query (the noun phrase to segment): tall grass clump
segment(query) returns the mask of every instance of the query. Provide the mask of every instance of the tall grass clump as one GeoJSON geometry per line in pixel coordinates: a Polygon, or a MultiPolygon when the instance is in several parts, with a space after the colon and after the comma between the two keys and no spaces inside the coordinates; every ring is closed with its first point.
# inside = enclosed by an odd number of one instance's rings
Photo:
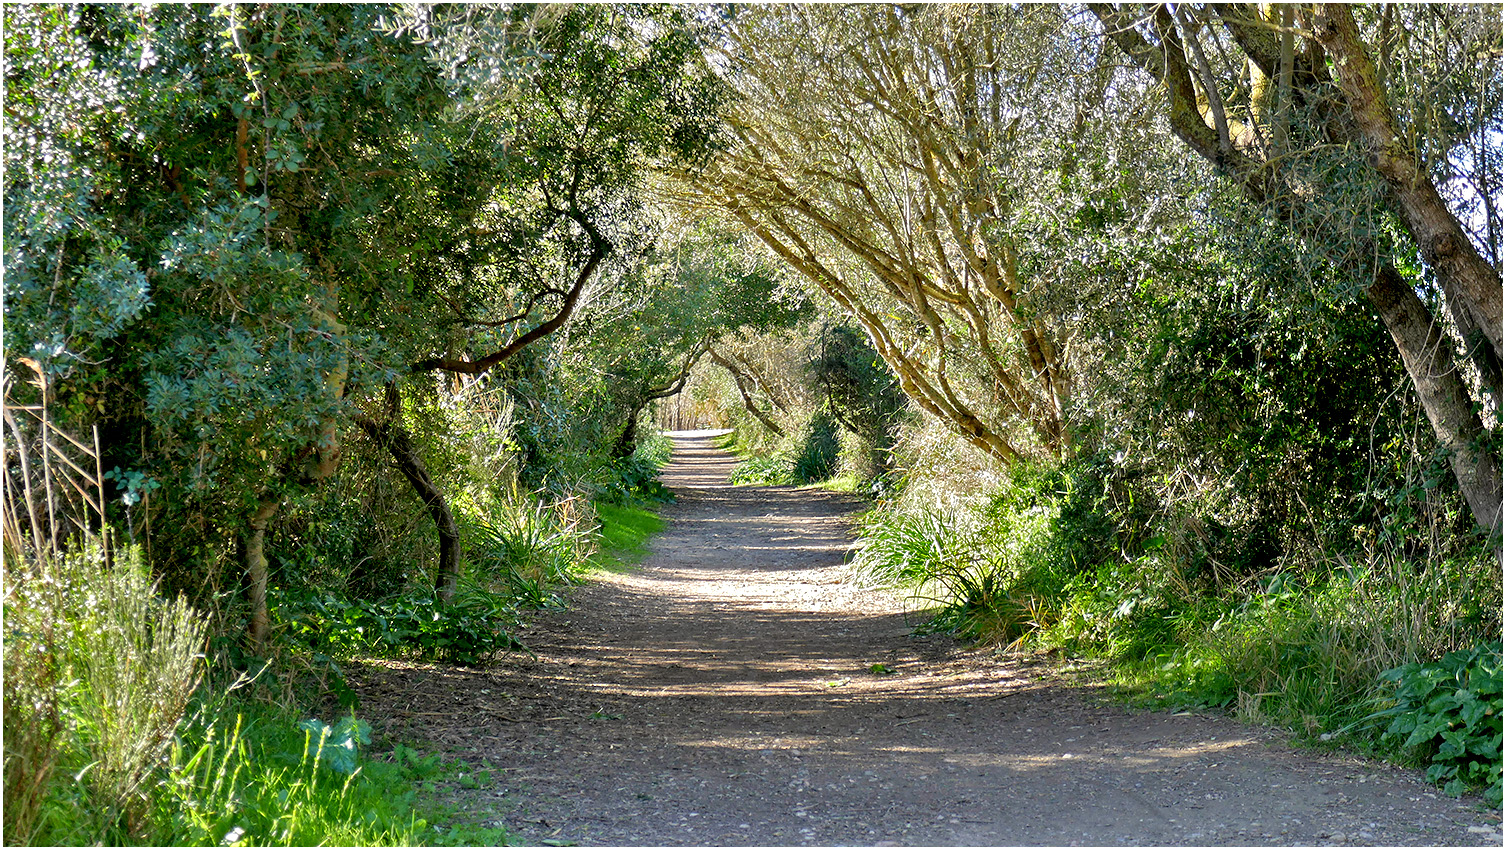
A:
{"type": "Polygon", "coordinates": [[[1053,589],[1061,584],[1060,563],[1051,532],[1057,518],[1054,506],[1035,503],[1030,485],[1007,489],[984,501],[956,508],[935,508],[907,511],[883,506],[866,516],[852,559],[858,579],[869,584],[908,590],[918,609],[927,614],[926,628],[988,643],[1019,642],[1042,625],[1053,589]]]}
{"type": "Polygon", "coordinates": [[[1279,571],[1253,591],[1233,593],[1203,618],[1190,618],[1189,630],[1160,650],[1151,671],[1141,672],[1147,688],[1167,700],[1229,707],[1253,722],[1281,724],[1312,736],[1330,736],[1352,730],[1382,687],[1382,674],[1394,668],[1438,659],[1491,637],[1496,621],[1481,610],[1483,599],[1499,595],[1482,566],[1456,560],[1422,565],[1385,552],[1363,562],[1309,577],[1279,571]]]}
{"type": "Polygon", "coordinates": [[[6,840],[26,844],[86,844],[96,841],[129,841],[144,829],[154,773],[161,767],[181,718],[199,682],[205,623],[181,598],[168,602],[158,597],[138,549],[110,549],[102,539],[91,539],[70,551],[27,561],[7,557],[4,643],[6,840]]]}
{"type": "Polygon", "coordinates": [[[555,589],[573,584],[579,571],[595,550],[597,528],[588,518],[589,503],[578,497],[572,497],[549,504],[528,499],[496,504],[488,517],[469,523],[468,552],[476,585],[492,588],[523,606],[531,608],[547,608],[562,605],[555,589]]]}

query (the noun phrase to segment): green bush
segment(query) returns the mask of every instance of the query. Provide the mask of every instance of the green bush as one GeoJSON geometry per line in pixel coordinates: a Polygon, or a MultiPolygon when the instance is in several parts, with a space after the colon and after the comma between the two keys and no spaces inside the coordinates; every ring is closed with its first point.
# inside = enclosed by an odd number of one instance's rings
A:
{"type": "Polygon", "coordinates": [[[612,459],[604,468],[601,498],[618,504],[643,503],[667,503],[675,500],[674,493],[657,478],[661,462],[655,461],[652,456],[646,456],[637,453],[627,458],[612,459]]]}
{"type": "Polygon", "coordinates": [[[1500,641],[1448,653],[1436,662],[1408,664],[1385,671],[1380,679],[1392,685],[1391,705],[1371,717],[1376,720],[1391,719],[1381,738],[1407,751],[1414,750],[1431,763],[1425,775],[1430,781],[1443,783],[1446,792],[1455,796],[1473,788],[1484,788],[1486,799],[1496,806],[1501,806],[1503,789],[1503,655],[1500,641]]]}
{"type": "Polygon", "coordinates": [[[271,599],[276,620],[286,624],[291,639],[316,655],[334,658],[352,658],[366,655],[393,658],[415,658],[470,665],[480,664],[497,651],[526,649],[509,633],[519,625],[514,612],[482,594],[462,592],[449,604],[438,601],[431,593],[410,593],[383,601],[351,600],[329,592],[293,596],[275,589],[271,599]]]}
{"type": "Polygon", "coordinates": [[[795,484],[810,484],[831,478],[836,471],[841,450],[837,421],[828,408],[824,406],[815,412],[806,427],[792,457],[790,471],[795,484]]]}

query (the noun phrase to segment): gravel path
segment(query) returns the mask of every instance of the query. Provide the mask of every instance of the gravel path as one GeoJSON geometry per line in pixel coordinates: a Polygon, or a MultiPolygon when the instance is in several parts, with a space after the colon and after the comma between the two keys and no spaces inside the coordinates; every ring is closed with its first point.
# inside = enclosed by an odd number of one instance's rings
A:
{"type": "Polygon", "coordinates": [[[1500,817],[1474,799],[1450,800],[1414,773],[1348,757],[1294,750],[1277,735],[1215,716],[1137,712],[1109,704],[1098,691],[1068,683],[1046,660],[1014,659],[960,647],[942,636],[911,637],[899,599],[847,585],[843,561],[857,504],[844,496],[812,490],[726,485],[734,461],[703,436],[682,434],[664,480],[680,496],[642,568],[577,588],[570,612],[539,619],[524,637],[538,659],[510,658],[487,670],[391,663],[365,665],[350,675],[362,698],[362,712],[389,736],[447,746],[468,763],[495,767],[486,784],[449,793],[474,818],[488,818],[533,843],[597,845],[1501,845],[1500,817]]]}

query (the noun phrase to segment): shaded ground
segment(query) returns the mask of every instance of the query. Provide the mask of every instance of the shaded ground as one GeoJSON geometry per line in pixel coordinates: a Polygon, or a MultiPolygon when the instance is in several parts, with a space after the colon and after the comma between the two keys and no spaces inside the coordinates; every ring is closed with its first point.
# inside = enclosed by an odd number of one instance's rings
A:
{"type": "Polygon", "coordinates": [[[703,437],[681,436],[664,480],[680,496],[642,569],[575,589],[571,611],[539,620],[524,638],[539,658],[512,658],[489,670],[405,664],[368,665],[352,673],[364,714],[389,736],[446,745],[471,764],[495,767],[489,785],[455,792],[458,805],[533,842],[609,845],[1501,845],[1500,820],[1473,800],[1451,801],[1414,773],[1356,759],[1293,750],[1279,736],[1217,717],[1142,713],[1107,704],[1096,691],[1068,684],[1043,661],[998,658],[937,636],[911,637],[900,599],[848,586],[842,563],[856,502],[816,490],[726,485],[733,461],[703,437]],[[878,663],[896,671],[886,676],[870,671],[878,663]]]}

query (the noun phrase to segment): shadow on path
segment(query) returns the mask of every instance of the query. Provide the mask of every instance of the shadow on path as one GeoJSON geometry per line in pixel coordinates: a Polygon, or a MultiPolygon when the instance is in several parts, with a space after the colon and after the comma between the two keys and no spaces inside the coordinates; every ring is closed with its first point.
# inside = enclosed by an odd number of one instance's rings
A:
{"type": "Polygon", "coordinates": [[[452,793],[472,817],[493,820],[528,840],[607,845],[1055,845],[1500,844],[1500,834],[1467,832],[1487,822],[1406,772],[1359,760],[1292,751],[1262,732],[1219,717],[1131,713],[1066,684],[1046,664],[961,648],[942,636],[911,636],[901,599],[848,584],[843,560],[851,539],[854,499],[818,490],[727,485],[734,460],[704,437],[680,437],[664,479],[679,497],[642,568],[576,588],[570,612],[542,617],[524,638],[538,658],[510,657],[488,670],[373,662],[352,673],[365,713],[390,737],[441,744],[498,770],[492,786],[452,793]]]}

